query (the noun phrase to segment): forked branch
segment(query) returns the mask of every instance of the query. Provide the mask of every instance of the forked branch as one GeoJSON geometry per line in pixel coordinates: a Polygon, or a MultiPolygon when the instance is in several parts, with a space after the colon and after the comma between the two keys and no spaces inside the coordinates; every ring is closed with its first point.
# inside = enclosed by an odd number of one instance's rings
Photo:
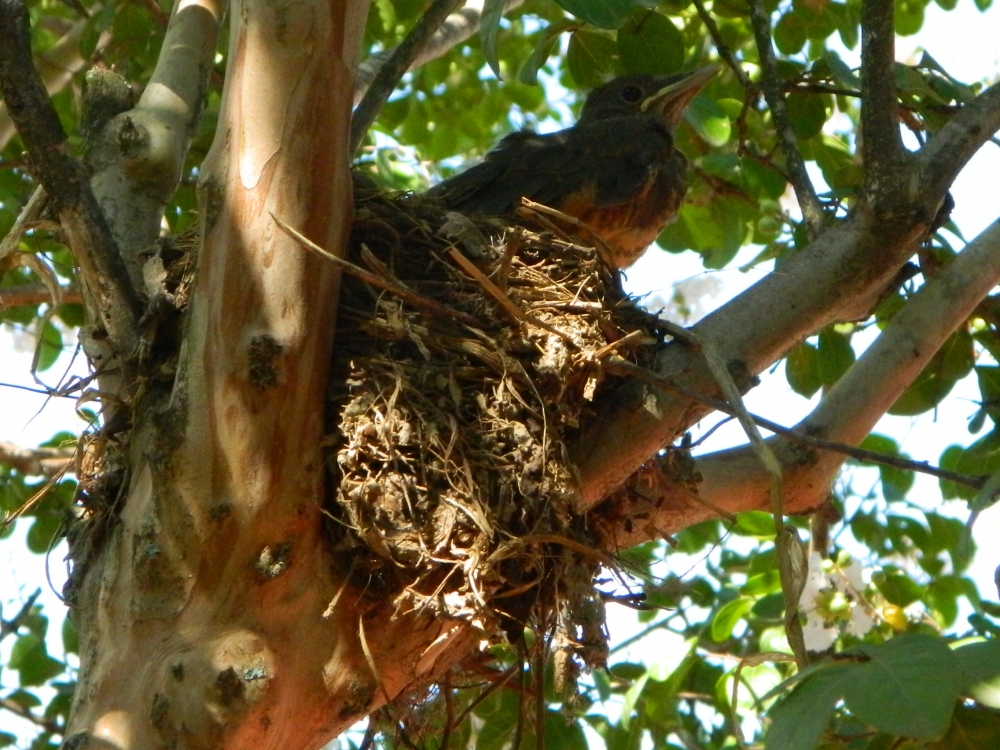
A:
{"type": "Polygon", "coordinates": [[[135,286],[131,283],[112,234],[91,188],[87,168],[70,154],[62,127],[32,61],[28,12],[22,0],[0,0],[0,86],[10,115],[30,156],[32,173],[46,190],[69,238],[69,244],[80,267],[82,281],[91,298],[89,313],[103,324],[115,352],[122,357],[131,353],[137,342],[137,321],[140,308],[140,299],[135,286]]]}

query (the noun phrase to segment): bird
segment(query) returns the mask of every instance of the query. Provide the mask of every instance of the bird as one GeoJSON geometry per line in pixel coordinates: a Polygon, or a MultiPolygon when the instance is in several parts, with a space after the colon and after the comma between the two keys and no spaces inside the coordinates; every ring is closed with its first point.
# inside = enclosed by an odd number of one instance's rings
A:
{"type": "Polygon", "coordinates": [[[611,252],[611,262],[618,268],[630,267],[676,216],[687,189],[687,160],[674,144],[674,132],[692,98],[718,74],[720,66],[710,65],[685,73],[664,76],[635,74],[618,77],[589,92],[577,122],[570,127],[547,135],[524,129],[505,136],[479,163],[437,184],[424,194],[463,214],[512,215],[525,197],[582,221],[602,239],[611,252]]]}

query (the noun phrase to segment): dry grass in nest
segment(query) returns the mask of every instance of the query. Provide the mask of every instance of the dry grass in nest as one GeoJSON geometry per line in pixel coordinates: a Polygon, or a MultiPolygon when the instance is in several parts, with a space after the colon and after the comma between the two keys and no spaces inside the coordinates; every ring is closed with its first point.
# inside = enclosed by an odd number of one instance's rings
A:
{"type": "Polygon", "coordinates": [[[602,604],[592,584],[602,561],[582,517],[574,512],[576,485],[566,446],[593,416],[594,401],[618,379],[603,370],[601,361],[611,354],[649,365],[662,338],[654,317],[638,308],[619,288],[617,271],[608,269],[593,246],[564,234],[544,216],[528,212],[524,226],[468,221],[418,197],[359,196],[348,260],[360,268],[343,277],[331,400],[336,462],[335,495],[340,549],[351,552],[358,583],[381,595],[393,593],[398,611],[423,610],[472,622],[491,637],[505,631],[516,641],[525,625],[555,636],[553,642],[582,664],[600,665],[607,654],[602,604]]]}

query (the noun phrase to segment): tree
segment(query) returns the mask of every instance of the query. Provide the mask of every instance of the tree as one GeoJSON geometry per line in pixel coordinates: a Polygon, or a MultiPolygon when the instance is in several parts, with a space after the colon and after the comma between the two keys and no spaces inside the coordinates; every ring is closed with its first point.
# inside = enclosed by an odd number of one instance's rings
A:
{"type": "MultiPolygon", "coordinates": [[[[424,610],[396,612],[389,592],[373,599],[330,543],[324,524],[324,407],[341,265],[307,252],[282,226],[292,227],[329,252],[342,253],[351,221],[351,107],[358,59],[399,42],[403,29],[454,10],[455,2],[244,3],[232,9],[226,52],[216,51],[225,6],[214,2],[87,5],[0,0],[0,89],[19,136],[3,149],[4,321],[35,329],[43,368],[66,327],[76,327],[95,374],[85,393],[101,410],[80,444],[74,482],[51,468],[54,447],[5,455],[4,512],[33,518],[35,539],[48,539],[71,506],[72,621],[79,638],[80,667],[71,711],[66,689],[43,720],[23,690],[3,707],[32,715],[69,747],[317,747],[390,701],[436,683],[421,703],[428,747],[474,738],[482,745],[544,736],[556,746],[581,742],[579,730],[539,697],[533,717],[515,715],[546,690],[544,652],[495,647],[485,665],[473,622],[424,610]],[[79,77],[51,81],[51,101],[32,61],[53,55],[63,34],[90,65],[82,110],[72,94],[79,77]],[[197,221],[197,271],[187,289],[170,275],[180,242],[162,239],[164,221],[175,238],[197,221]],[[491,689],[478,693],[452,684],[453,669],[475,665],[491,689]],[[54,489],[39,500],[32,477],[53,476],[54,489]]],[[[752,667],[782,621],[799,668],[798,686],[774,708],[769,747],[812,747],[826,727],[828,746],[886,747],[893,734],[946,743],[962,732],[995,743],[1000,727],[987,692],[973,686],[1000,673],[993,640],[952,652],[934,627],[908,618],[900,608],[919,601],[941,626],[952,625],[959,596],[978,607],[971,631],[992,639],[999,613],[961,576],[969,554],[961,523],[931,512],[915,521],[886,504],[856,512],[845,523],[883,564],[871,598],[883,615],[874,631],[839,636],[850,658],[831,662],[807,654],[797,609],[806,579],[799,533],[783,517],[811,515],[813,550],[837,557],[826,541],[832,483],[848,458],[881,462],[885,500],[903,504],[915,465],[900,460],[891,441],[868,434],[882,414],[929,412],[980,359],[998,358],[993,287],[1000,277],[1000,225],[995,224],[955,253],[948,240],[948,188],[968,160],[1000,127],[1000,87],[961,84],[928,57],[913,67],[894,63],[893,30],[910,34],[921,26],[924,5],[885,3],[662,3],[529,0],[500,21],[502,3],[486,2],[480,37],[460,41],[450,32],[411,51],[426,58],[379,114],[376,128],[434,160],[484,149],[503,128],[512,103],[529,123],[551,112],[534,80],[540,70],[582,89],[622,71],[672,72],[717,57],[728,69],[693,106],[677,141],[693,162],[693,184],[679,220],[659,238],[664,249],[700,251],[711,268],[726,264],[745,243],[758,243],[779,269],[660,351],[652,371],[617,363],[628,385],[600,395],[593,418],[569,450],[576,473],[576,513],[597,531],[597,560],[622,553],[640,580],[662,552],[653,541],[667,537],[688,553],[718,545],[726,527],[763,542],[754,554],[734,550],[687,587],[648,586],[651,605],[705,608],[674,628],[694,638],[681,664],[665,675],[636,666],[594,673],[595,694],[624,693],[624,719],[591,718],[610,747],[632,747],[643,730],[693,746],[730,747],[734,728],[701,720],[695,702],[728,712],[722,668],[703,657],[708,635],[752,667]],[[741,415],[736,394],[783,357],[792,387],[825,396],[807,420],[763,442],[687,460],[685,446],[655,458],[714,408],[741,415]],[[856,361],[850,336],[874,321],[883,331],[856,361]],[[858,127],[852,137],[831,135],[823,127],[839,111],[858,127]],[[861,45],[861,68],[852,71],[835,51],[835,34],[846,49],[861,45]],[[738,597],[718,581],[724,570],[752,576],[738,597]],[[815,161],[831,190],[818,195],[804,164],[815,161]],[[902,685],[899,705],[879,686],[886,678],[902,685]],[[778,203],[790,184],[799,211],[778,203]],[[503,85],[481,72],[485,63],[505,74],[503,85]],[[904,149],[903,126],[921,143],[904,149]]],[[[995,431],[943,455],[942,493],[982,509],[994,499],[995,431]]],[[[9,665],[29,688],[62,675],[41,644],[45,620],[29,605],[5,631],[20,633],[9,665]]],[[[414,170],[385,141],[368,139],[368,170],[387,187],[414,187],[414,170]]],[[[813,584],[827,620],[864,608],[856,585],[823,582],[814,569],[813,584]]],[[[996,365],[977,364],[984,424],[995,420],[996,365]]],[[[373,84],[375,111],[399,81],[373,84]]],[[[830,575],[848,581],[849,562],[840,557],[830,575]]],[[[382,713],[388,743],[399,713],[382,713]]]]}

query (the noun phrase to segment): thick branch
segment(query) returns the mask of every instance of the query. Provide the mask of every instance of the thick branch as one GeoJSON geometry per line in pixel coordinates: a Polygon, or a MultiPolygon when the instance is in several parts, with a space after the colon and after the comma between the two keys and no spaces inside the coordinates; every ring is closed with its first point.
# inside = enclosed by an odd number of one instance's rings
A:
{"type": "MultiPolygon", "coordinates": [[[[971,315],[979,302],[1000,280],[1000,222],[995,222],[936,276],[927,281],[807,418],[793,429],[799,432],[853,445],[859,444],[913,380],[917,377],[947,338],[971,315]]],[[[769,477],[748,445],[698,458],[696,465],[704,478],[697,499],[683,487],[666,483],[647,495],[658,509],[645,528],[622,529],[614,539],[618,545],[626,547],[647,539],[651,528],[666,534],[695,522],[717,516],[720,510],[729,513],[766,507],[769,499],[769,477]]],[[[828,497],[829,487],[846,457],[817,447],[805,452],[794,440],[779,436],[768,439],[785,468],[786,507],[793,512],[804,512],[821,504],[828,497]]]]}
{"type": "MultiPolygon", "coordinates": [[[[883,227],[872,226],[869,214],[860,209],[855,215],[826,231],[782,266],[781,273],[772,273],[696,325],[694,331],[726,355],[731,367],[743,373],[743,388],[749,388],[748,377],[763,371],[800,341],[834,320],[855,317],[860,305],[891,281],[898,269],[915,250],[927,226],[902,227],[895,237],[883,227]]],[[[708,409],[638,382],[625,387],[602,407],[600,419],[582,437],[572,453],[580,472],[582,501],[585,506],[593,505],[619,486],[638,467],[704,415],[708,409]]],[[[657,373],[703,394],[718,398],[718,390],[698,353],[677,343],[669,345],[658,358],[657,373]]]]}
{"type": "Polygon", "coordinates": [[[941,199],[959,173],[981,146],[1000,130],[1000,82],[987,89],[970,104],[951,117],[947,124],[937,132],[919,152],[916,177],[909,182],[910,191],[920,191],[941,199]]]}
{"type": "Polygon", "coordinates": [[[751,20],[761,65],[761,83],[772,117],[782,152],[785,157],[787,172],[794,188],[800,209],[812,237],[820,232],[823,222],[823,210],[808,174],[788,118],[783,84],[777,65],[771,37],[771,16],[765,9],[763,0],[750,0],[751,20]]]}
{"type": "Polygon", "coordinates": [[[76,452],[75,446],[70,448],[56,448],[44,447],[32,449],[24,448],[5,441],[0,441],[0,462],[14,469],[25,476],[38,476],[51,477],[65,470],[67,464],[73,460],[76,452]]]}
{"type": "Polygon", "coordinates": [[[864,184],[866,200],[878,211],[886,200],[906,198],[895,194],[903,149],[897,114],[897,101],[894,77],[895,54],[894,49],[894,4],[892,0],[863,0],[861,13],[862,41],[862,63],[860,72],[862,96],[861,118],[862,154],[865,169],[864,184]]]}
{"type": "Polygon", "coordinates": [[[93,298],[96,309],[89,310],[107,329],[112,346],[119,355],[129,355],[137,342],[136,322],[140,307],[139,297],[127,274],[114,240],[89,184],[87,169],[69,153],[65,134],[32,62],[28,13],[21,0],[0,0],[0,86],[10,115],[31,158],[33,173],[49,195],[67,234],[85,286],[93,298]]]}
{"type": "MultiPolygon", "coordinates": [[[[469,38],[478,30],[481,20],[484,0],[469,0],[464,6],[447,17],[444,23],[435,32],[410,65],[411,70],[442,56],[455,46],[469,38]]],[[[354,84],[354,104],[358,104],[380,69],[395,51],[395,47],[372,55],[360,64],[356,73],[354,84]]],[[[504,7],[505,12],[520,6],[524,0],[506,0],[504,7]]]]}
{"type": "MultiPolygon", "coordinates": [[[[976,489],[981,489],[986,481],[985,476],[964,474],[936,467],[925,461],[917,461],[862,448],[804,432],[797,428],[786,426],[769,419],[748,412],[747,416],[757,426],[787,439],[796,445],[819,448],[840,454],[846,458],[922,473],[976,489]]],[[[714,410],[735,417],[739,410],[728,401],[707,397],[652,374],[635,365],[624,360],[618,362],[611,360],[604,364],[605,370],[626,377],[638,378],[669,392],[674,392],[710,407],[714,410]]]]}
{"type": "MultiPolygon", "coordinates": [[[[909,186],[910,206],[892,221],[876,221],[870,209],[861,204],[848,219],[826,231],[783,266],[780,274],[772,274],[698,324],[695,329],[751,375],[761,372],[801,340],[833,321],[853,319],[864,314],[924,237],[952,180],[976,151],[1000,126],[1000,85],[994,85],[958,114],[900,171],[899,183],[909,186]]],[[[683,399],[666,396],[647,385],[636,383],[623,389],[603,411],[600,419],[572,449],[580,471],[583,505],[593,505],[623,483],[630,474],[707,412],[703,407],[683,403],[683,399]]],[[[671,378],[680,373],[684,385],[707,396],[719,396],[713,382],[695,354],[673,345],[661,355],[659,374],[671,378]]]]}
{"type": "Polygon", "coordinates": [[[136,107],[113,118],[92,147],[90,160],[94,169],[93,187],[124,256],[133,285],[142,286],[142,254],[159,234],[162,215],[179,182],[191,137],[203,104],[208,78],[212,68],[220,22],[225,6],[225,0],[176,0],[156,68],[136,107]]]}

